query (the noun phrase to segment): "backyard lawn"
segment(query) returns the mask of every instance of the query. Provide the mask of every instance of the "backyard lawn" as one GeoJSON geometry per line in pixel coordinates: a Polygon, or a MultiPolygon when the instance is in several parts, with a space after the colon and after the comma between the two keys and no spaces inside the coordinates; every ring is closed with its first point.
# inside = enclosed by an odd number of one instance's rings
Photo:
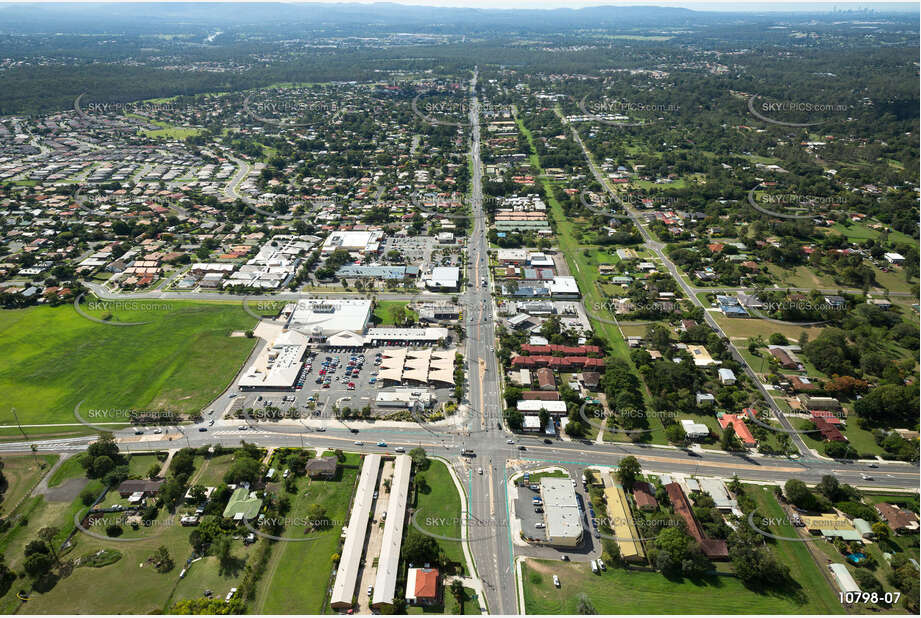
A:
{"type": "MultiPolygon", "coordinates": [[[[811,555],[805,543],[776,541],[772,543],[773,554],[790,568],[791,577],[800,584],[802,592],[808,597],[808,602],[801,613],[844,613],[836,593],[811,555]]],[[[781,523],[771,528],[769,532],[786,537],[796,537],[797,533],[791,524],[786,523],[785,515],[774,495],[772,487],[747,485],[744,490],[758,504],[758,513],[781,523]]]]}
{"type": "Polygon", "coordinates": [[[272,614],[294,613],[299,614],[318,614],[323,613],[330,577],[335,569],[332,556],[339,551],[339,541],[342,528],[347,524],[350,505],[361,463],[358,454],[347,454],[345,462],[340,465],[335,479],[328,481],[297,478],[297,497],[289,495],[292,503],[288,518],[307,519],[307,509],[314,503],[324,507],[331,524],[328,528],[317,531],[307,531],[301,526],[288,526],[281,536],[288,538],[320,537],[312,541],[277,542],[257,591],[256,599],[252,606],[253,613],[272,614]]]}

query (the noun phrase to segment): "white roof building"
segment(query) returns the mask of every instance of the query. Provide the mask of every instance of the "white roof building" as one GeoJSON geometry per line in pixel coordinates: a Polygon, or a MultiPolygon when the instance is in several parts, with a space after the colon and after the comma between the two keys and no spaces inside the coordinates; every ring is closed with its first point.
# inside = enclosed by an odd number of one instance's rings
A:
{"type": "Polygon", "coordinates": [[[404,522],[405,518],[412,461],[408,455],[397,455],[390,490],[386,521],[384,527],[371,605],[376,608],[385,604],[392,604],[394,599],[404,522]]]}
{"type": "Polygon", "coordinates": [[[523,249],[500,248],[497,252],[497,258],[499,262],[517,262],[524,263],[527,258],[527,251],[523,249]]]}
{"type": "Polygon", "coordinates": [[[435,267],[425,280],[425,285],[431,289],[439,289],[454,290],[458,288],[460,277],[460,269],[457,267],[435,267]]]}
{"type": "Polygon", "coordinates": [[[580,292],[575,278],[570,276],[555,276],[547,285],[550,291],[551,297],[565,296],[568,297],[579,297],[580,292]]]}
{"type": "Polygon", "coordinates": [[[345,331],[361,334],[365,331],[372,312],[372,301],[368,299],[305,299],[299,300],[293,311],[290,323],[290,328],[295,329],[309,337],[338,335],[345,331]]]}
{"type": "Polygon", "coordinates": [[[337,249],[344,249],[350,252],[367,253],[374,253],[379,250],[380,242],[384,235],[382,231],[377,230],[375,231],[337,231],[333,232],[327,237],[322,246],[322,252],[325,254],[331,253],[337,249]]]}
{"type": "Polygon", "coordinates": [[[369,329],[365,337],[365,342],[374,345],[379,343],[398,342],[435,343],[441,340],[446,340],[449,335],[449,329],[442,327],[425,327],[421,328],[373,328],[369,329]]]}
{"type": "Polygon", "coordinates": [[[538,414],[542,409],[552,414],[566,414],[567,410],[567,406],[565,401],[526,400],[519,400],[517,403],[517,410],[525,414],[529,413],[538,414]]]}
{"type": "Polygon", "coordinates": [[[698,480],[701,490],[709,494],[714,501],[717,509],[724,510],[731,510],[739,507],[736,500],[732,499],[725,485],[720,479],[710,478],[702,478],[698,480]]]}
{"type": "Polygon", "coordinates": [[[829,565],[828,565],[841,591],[847,593],[857,593],[862,592],[845,565],[840,563],[834,563],[829,565]]]}
{"type": "Polygon", "coordinates": [[[577,545],[582,538],[583,528],[578,500],[571,480],[567,478],[549,477],[540,478],[540,493],[544,504],[547,539],[552,544],[570,546],[577,545]]]}
{"type": "Polygon", "coordinates": [[[709,428],[707,425],[688,419],[682,419],[680,422],[688,438],[693,439],[697,439],[706,438],[710,433],[709,428]]]}
{"type": "Polygon", "coordinates": [[[365,456],[355,496],[331,598],[331,607],[338,608],[352,607],[352,601],[355,591],[361,558],[364,551],[367,528],[370,520],[369,516],[381,461],[381,455],[372,453],[365,456]]]}
{"type": "Polygon", "coordinates": [[[238,384],[241,388],[287,388],[293,386],[301,368],[301,362],[307,349],[308,343],[307,337],[297,331],[285,330],[278,335],[275,340],[264,348],[253,363],[239,379],[238,384]]]}

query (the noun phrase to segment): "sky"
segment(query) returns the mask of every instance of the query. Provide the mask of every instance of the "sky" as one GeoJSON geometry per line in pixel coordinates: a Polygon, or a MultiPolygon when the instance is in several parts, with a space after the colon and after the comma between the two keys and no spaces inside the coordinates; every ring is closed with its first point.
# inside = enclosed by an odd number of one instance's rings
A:
{"type": "MultiPolygon", "coordinates": [[[[836,0],[811,0],[807,2],[770,2],[739,0],[703,0],[699,1],[667,0],[389,0],[389,3],[422,6],[467,7],[495,9],[526,8],[530,9],[575,8],[590,6],[662,6],[679,7],[705,11],[760,12],[780,12],[829,11],[836,9],[857,9],[870,8],[878,11],[919,12],[919,2],[893,2],[870,0],[859,2],[843,2],[836,0]]],[[[153,0],[160,2],[218,1],[223,2],[241,1],[246,2],[283,2],[287,0],[153,0]]],[[[373,3],[381,0],[307,0],[322,3],[373,3]]],[[[0,4],[27,2],[32,3],[36,0],[1,0],[0,4]]],[[[93,3],[104,2],[125,2],[125,0],[89,0],[93,3]]],[[[87,0],[51,0],[55,2],[75,3],[87,0]]]]}

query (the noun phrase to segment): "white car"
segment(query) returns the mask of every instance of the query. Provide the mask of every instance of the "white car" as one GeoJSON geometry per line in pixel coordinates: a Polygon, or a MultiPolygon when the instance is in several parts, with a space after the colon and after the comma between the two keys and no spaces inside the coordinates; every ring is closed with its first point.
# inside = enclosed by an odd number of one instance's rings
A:
{"type": "Polygon", "coordinates": [[[507,439],[506,442],[506,444],[512,445],[515,444],[515,441],[511,439],[507,439]]]}
{"type": "Polygon", "coordinates": [[[539,529],[543,529],[546,527],[544,523],[542,522],[538,522],[535,524],[535,528],[539,529]]]}
{"type": "Polygon", "coordinates": [[[560,581],[557,575],[555,573],[553,576],[553,582],[555,587],[559,588],[560,586],[560,581]]]}
{"type": "Polygon", "coordinates": [[[484,474],[483,473],[483,469],[482,467],[478,467],[477,472],[480,475],[484,474]]]}
{"type": "Polygon", "coordinates": [[[861,479],[868,481],[872,481],[873,479],[873,477],[869,475],[865,474],[861,474],[861,479]]]}
{"type": "Polygon", "coordinates": [[[363,445],[363,442],[361,441],[356,441],[355,440],[354,445],[361,446],[363,445]]]}

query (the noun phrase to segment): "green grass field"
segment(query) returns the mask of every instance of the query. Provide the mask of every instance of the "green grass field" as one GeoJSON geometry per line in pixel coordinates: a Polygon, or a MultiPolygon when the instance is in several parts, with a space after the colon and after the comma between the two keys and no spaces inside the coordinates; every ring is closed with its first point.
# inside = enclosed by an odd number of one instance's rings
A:
{"type": "Polygon", "coordinates": [[[373,313],[373,321],[381,326],[391,326],[395,325],[395,312],[400,308],[404,309],[406,317],[413,317],[418,319],[418,315],[407,308],[408,301],[378,301],[373,313]]]}
{"type": "MultiPolygon", "coordinates": [[[[416,508],[416,521],[420,527],[433,533],[454,538],[461,538],[461,501],[455,485],[445,464],[437,460],[431,460],[429,468],[421,473],[425,477],[427,490],[418,492],[416,508]],[[430,517],[436,519],[440,525],[427,521],[430,517]]],[[[460,542],[438,540],[439,546],[443,549],[449,560],[460,565],[463,571],[466,572],[466,563],[460,542]]],[[[499,530],[478,530],[468,529],[468,534],[484,536],[499,530]]],[[[467,479],[460,479],[463,484],[467,479]]]]}
{"type": "Polygon", "coordinates": [[[48,487],[56,487],[65,481],[74,478],[79,478],[85,476],[85,471],[80,462],[80,458],[79,454],[75,454],[63,462],[48,480],[48,487]]]}
{"type": "Polygon", "coordinates": [[[292,497],[292,506],[287,518],[306,518],[308,506],[319,503],[326,509],[326,517],[333,523],[328,529],[306,533],[303,528],[288,526],[282,537],[301,538],[309,535],[319,537],[316,541],[290,542],[277,542],[252,607],[253,613],[274,614],[292,613],[307,614],[319,614],[323,608],[331,575],[334,569],[332,555],[339,551],[339,539],[342,527],[348,520],[350,502],[360,467],[360,457],[356,454],[347,454],[345,463],[341,465],[337,478],[329,481],[297,479],[297,498],[292,497]]]}
{"type": "Polygon", "coordinates": [[[4,455],[0,460],[3,464],[3,473],[6,483],[0,496],[0,512],[4,517],[8,517],[14,508],[32,489],[58,459],[58,455],[48,454],[37,454],[35,455],[4,455]]]}
{"type": "Polygon", "coordinates": [[[760,594],[745,588],[739,580],[728,576],[711,577],[701,581],[692,581],[685,579],[668,579],[660,573],[622,570],[610,568],[599,575],[593,574],[588,564],[528,559],[522,569],[526,610],[528,614],[577,614],[580,594],[585,593],[599,614],[793,614],[826,613],[825,609],[811,608],[784,594],[760,594]],[[560,578],[561,588],[554,587],[552,580],[554,573],[560,578]]]}
{"type": "MultiPolygon", "coordinates": [[[[0,346],[4,351],[0,364],[0,392],[5,393],[5,406],[15,408],[22,424],[75,423],[74,408],[82,400],[82,416],[87,419],[90,409],[114,411],[93,417],[97,423],[124,420],[127,415],[116,411],[128,409],[168,409],[187,413],[201,409],[223,390],[239,369],[254,345],[254,339],[230,336],[231,332],[253,328],[255,322],[238,305],[230,303],[199,303],[171,301],[167,303],[141,303],[144,310],[130,311],[115,310],[113,319],[122,322],[149,321],[140,326],[116,326],[95,323],[80,316],[70,304],[54,308],[46,306],[0,312],[0,346]]],[[[106,311],[85,311],[102,318],[106,311]]],[[[9,411],[4,411],[5,424],[10,424],[9,411]]]]}
{"type": "MultiPolygon", "coordinates": [[[[868,239],[878,239],[882,233],[872,228],[863,223],[851,223],[845,226],[840,223],[836,223],[828,229],[828,234],[837,234],[845,236],[851,242],[861,242],[868,239]]],[[[916,248],[919,246],[919,241],[901,232],[895,230],[891,230],[888,235],[889,240],[893,242],[908,244],[916,248]]]]}

